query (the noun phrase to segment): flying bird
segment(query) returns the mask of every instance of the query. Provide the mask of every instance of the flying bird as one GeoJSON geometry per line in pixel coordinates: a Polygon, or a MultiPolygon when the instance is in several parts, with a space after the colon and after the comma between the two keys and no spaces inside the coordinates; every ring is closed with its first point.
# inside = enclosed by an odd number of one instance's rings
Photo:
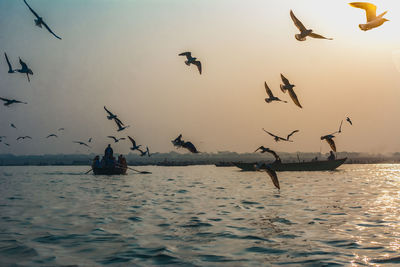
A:
{"type": "Polygon", "coordinates": [[[333,133],[330,134],[332,135],[337,134],[342,132],[342,128],[343,120],[342,120],[339,127],[338,131],[333,132],[333,133]]]}
{"type": "Polygon", "coordinates": [[[4,106],[9,106],[13,104],[21,103],[22,104],[27,104],[27,102],[23,102],[18,100],[13,99],[9,99],[0,97],[0,100],[4,101],[4,106]]]}
{"type": "Polygon", "coordinates": [[[108,113],[107,119],[109,120],[113,120],[113,118],[116,122],[117,120],[121,125],[125,125],[118,119],[117,115],[116,115],[111,112],[104,106],[105,111],[108,113]]]}
{"type": "Polygon", "coordinates": [[[4,53],[5,55],[6,60],[8,65],[9,71],[8,69],[8,73],[15,73],[15,70],[13,70],[10,62],[6,53],[4,53]]]}
{"type": "Polygon", "coordinates": [[[185,62],[186,65],[190,66],[190,64],[192,64],[196,65],[200,74],[202,73],[202,67],[201,62],[197,60],[197,58],[191,56],[191,52],[182,52],[184,53],[180,53],[179,56],[186,56],[187,60],[185,62]]]}
{"type": "Polygon", "coordinates": [[[143,151],[140,149],[136,149],[142,154],[139,156],[143,156],[141,157],[148,155],[148,157],[150,157],[150,153],[148,148],[146,145],[146,149],[147,150],[143,151]]]}
{"type": "Polygon", "coordinates": [[[184,142],[181,138],[182,138],[182,134],[181,133],[178,137],[171,141],[173,145],[177,147],[181,147],[184,142]]]}
{"type": "Polygon", "coordinates": [[[271,179],[273,183],[276,188],[280,189],[279,181],[276,173],[273,169],[264,163],[260,164],[256,164],[255,166],[257,170],[263,170],[267,172],[271,179]]]}
{"type": "Polygon", "coordinates": [[[290,96],[292,100],[298,107],[302,108],[302,107],[293,89],[296,86],[292,84],[291,84],[287,78],[285,78],[281,73],[281,77],[283,84],[280,85],[281,90],[285,93],[287,91],[288,91],[290,96]]]}
{"type": "Polygon", "coordinates": [[[261,146],[254,151],[255,152],[259,151],[257,150],[262,150],[259,152],[263,153],[267,152],[271,154],[276,158],[274,159],[278,162],[281,162],[281,160],[277,153],[274,151],[268,148],[263,147],[265,146],[261,146]]]}
{"type": "Polygon", "coordinates": [[[187,149],[188,150],[192,153],[200,153],[193,144],[194,143],[188,142],[184,142],[182,145],[182,147],[187,149]]]}
{"type": "Polygon", "coordinates": [[[280,100],[279,98],[274,96],[271,90],[268,86],[266,82],[264,83],[266,91],[266,92],[268,96],[268,98],[265,98],[265,100],[268,104],[269,103],[273,101],[280,101],[286,103],[288,102],[286,101],[280,100]]]}
{"type": "Polygon", "coordinates": [[[388,12],[386,11],[381,14],[377,16],[376,11],[377,7],[373,4],[365,2],[351,2],[353,3],[349,3],[349,5],[356,8],[360,8],[365,10],[367,22],[364,24],[359,24],[359,28],[364,31],[367,31],[380,26],[385,22],[390,20],[382,17],[388,12]]]}
{"type": "Polygon", "coordinates": [[[58,131],[64,131],[66,129],[64,128],[59,128],[58,131]]]}
{"type": "Polygon", "coordinates": [[[135,140],[129,136],[128,137],[132,144],[132,147],[130,148],[132,151],[136,150],[140,150],[138,149],[142,146],[141,145],[137,145],[135,140]]]}
{"type": "Polygon", "coordinates": [[[51,134],[46,137],[47,138],[54,137],[58,138],[59,137],[55,134],[51,134]]]}
{"type": "Polygon", "coordinates": [[[89,148],[92,148],[84,142],[78,141],[74,141],[72,142],[80,145],[85,146],[89,148]]]}
{"type": "Polygon", "coordinates": [[[88,141],[88,143],[91,143],[92,142],[92,138],[89,138],[88,141]]]}
{"type": "Polygon", "coordinates": [[[290,15],[296,27],[299,29],[300,33],[301,34],[295,34],[295,38],[299,41],[305,41],[306,39],[306,37],[310,37],[320,39],[334,40],[331,38],[327,38],[321,35],[314,33],[312,29],[307,29],[302,23],[294,14],[292,10],[290,10],[290,15]]]}
{"type": "Polygon", "coordinates": [[[32,139],[32,137],[28,136],[21,136],[15,139],[18,140],[16,141],[23,139],[21,140],[28,139],[32,139]]]}
{"type": "Polygon", "coordinates": [[[125,129],[129,127],[129,125],[125,126],[121,126],[123,125],[121,121],[120,123],[120,120],[116,118],[115,120],[114,118],[114,120],[118,127],[117,131],[119,132],[124,130],[125,129]]]}
{"type": "Polygon", "coordinates": [[[12,123],[9,125],[13,128],[17,129],[17,127],[12,123]]]}
{"type": "Polygon", "coordinates": [[[42,28],[42,25],[54,36],[60,40],[62,39],[54,33],[50,28],[43,20],[43,18],[38,15],[28,4],[26,1],[27,0],[24,0],[24,2],[32,13],[33,13],[36,18],[34,21],[35,21],[36,26],[42,28]]]}
{"type": "Polygon", "coordinates": [[[348,117],[347,116],[346,120],[351,126],[352,124],[352,122],[350,118],[348,117]]]}
{"type": "Polygon", "coordinates": [[[300,130],[296,130],[291,133],[287,136],[287,138],[284,138],[271,133],[267,131],[263,128],[261,129],[268,134],[273,137],[276,142],[282,141],[293,142],[293,141],[289,139],[290,137],[290,136],[299,131],[300,130]]]}
{"type": "Polygon", "coordinates": [[[106,136],[109,138],[113,139],[115,143],[119,142],[120,140],[124,140],[127,138],[117,138],[113,136],[106,136]]]}
{"type": "Polygon", "coordinates": [[[33,75],[33,73],[31,69],[29,68],[28,67],[26,63],[21,60],[21,58],[19,58],[19,62],[21,66],[21,69],[16,69],[17,72],[21,73],[25,73],[27,75],[28,81],[29,83],[30,81],[29,74],[32,75],[33,75]]]}
{"type": "Polygon", "coordinates": [[[326,141],[330,146],[333,151],[336,152],[336,146],[334,141],[333,140],[333,139],[335,136],[331,134],[323,136],[321,136],[321,140],[326,140],[326,141]]]}

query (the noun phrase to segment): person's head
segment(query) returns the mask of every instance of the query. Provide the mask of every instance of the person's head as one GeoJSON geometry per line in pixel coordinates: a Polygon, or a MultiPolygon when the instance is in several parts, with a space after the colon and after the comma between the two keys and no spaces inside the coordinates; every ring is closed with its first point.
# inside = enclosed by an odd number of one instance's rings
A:
{"type": "Polygon", "coordinates": [[[110,143],[109,145],[108,143],[108,147],[111,147],[110,143]]]}

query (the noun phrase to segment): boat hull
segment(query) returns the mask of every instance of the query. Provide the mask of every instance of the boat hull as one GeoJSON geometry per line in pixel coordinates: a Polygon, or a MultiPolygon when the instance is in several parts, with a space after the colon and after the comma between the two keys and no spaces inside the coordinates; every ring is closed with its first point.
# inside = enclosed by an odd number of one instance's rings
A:
{"type": "Polygon", "coordinates": [[[94,175],[122,175],[126,174],[127,170],[127,167],[113,167],[109,168],[93,168],[93,171],[94,175]]]}
{"type": "MultiPolygon", "coordinates": [[[[332,160],[322,161],[302,162],[294,163],[270,163],[269,165],[272,170],[280,172],[287,171],[330,171],[334,170],[340,166],[345,162],[347,158],[332,160]]],[[[254,166],[258,163],[249,163],[233,162],[234,165],[244,171],[256,171],[256,167],[254,166]]]]}

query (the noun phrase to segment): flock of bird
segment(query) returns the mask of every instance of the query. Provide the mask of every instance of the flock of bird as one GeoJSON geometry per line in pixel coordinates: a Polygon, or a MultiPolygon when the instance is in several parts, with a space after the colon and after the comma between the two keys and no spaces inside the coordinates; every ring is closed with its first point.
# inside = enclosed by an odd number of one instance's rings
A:
{"type": "MultiPolygon", "coordinates": [[[[379,15],[376,14],[376,6],[370,3],[362,2],[355,2],[348,4],[353,7],[364,9],[366,13],[367,22],[363,24],[359,24],[359,28],[364,31],[367,31],[380,26],[388,20],[382,17],[388,12],[386,11],[379,15]]],[[[300,20],[295,15],[290,9],[290,16],[294,24],[298,29],[300,33],[295,34],[295,39],[299,41],[306,41],[308,37],[319,39],[332,40],[332,38],[328,38],[316,33],[311,29],[306,28],[300,20]]],[[[295,105],[302,109],[299,99],[294,90],[295,85],[290,82],[283,74],[280,74],[282,82],[280,88],[283,93],[287,92],[295,105]]],[[[16,72],[25,74],[30,83],[30,75],[34,75],[32,70],[19,56],[20,69],[14,69],[6,53],[4,53],[8,69],[8,73],[12,74],[16,72]]],[[[30,6],[25,0],[23,0],[25,4],[35,17],[34,21],[36,26],[42,28],[42,26],[57,39],[61,40],[62,38],[55,34],[39,15],[30,6]]],[[[182,133],[178,137],[171,141],[174,146],[178,148],[184,148],[193,153],[200,153],[191,142],[182,140],[182,133]]],[[[202,72],[202,64],[196,57],[192,57],[192,52],[184,52],[177,55],[186,57],[186,66],[195,65],[201,76],[202,72]]],[[[110,111],[104,106],[104,110],[106,111],[108,120],[113,120],[117,127],[118,134],[131,126],[125,125],[118,117],[118,116],[110,111]]],[[[255,167],[261,170],[265,170],[271,178],[275,186],[280,189],[279,182],[276,174],[267,164],[260,164],[255,167]]],[[[332,150],[336,152],[336,146],[334,141],[335,135],[342,132],[342,120],[338,131],[320,137],[328,143],[332,150]]],[[[264,101],[268,103],[276,102],[289,103],[277,97],[273,94],[266,82],[264,83],[267,96],[264,101]]],[[[139,152],[141,156],[151,156],[148,146],[143,151],[131,136],[127,136],[132,145],[130,149],[139,152]]],[[[289,138],[300,130],[294,130],[284,138],[262,129],[276,141],[294,142],[289,138]]],[[[4,106],[9,107],[15,104],[27,104],[27,102],[15,99],[0,97],[0,100],[4,102],[4,106]]],[[[261,145],[255,152],[259,151],[263,153],[267,152],[272,154],[276,160],[281,160],[276,152],[261,145]]],[[[90,148],[89,143],[93,142],[91,137],[87,142],[81,141],[72,141],[74,143],[90,148]]],[[[116,143],[127,139],[124,137],[118,137],[110,135],[106,137],[111,139],[116,143]]],[[[51,133],[44,138],[58,138],[59,134],[51,133]]],[[[33,139],[29,136],[19,136],[16,140],[33,139]]],[[[0,144],[2,141],[5,145],[10,146],[10,144],[4,142],[5,136],[0,136],[0,144]]],[[[347,116],[346,121],[352,125],[351,119],[347,116]]],[[[11,122],[10,127],[17,129],[17,127],[11,122]]],[[[64,131],[64,128],[59,128],[58,133],[64,131]]]]}

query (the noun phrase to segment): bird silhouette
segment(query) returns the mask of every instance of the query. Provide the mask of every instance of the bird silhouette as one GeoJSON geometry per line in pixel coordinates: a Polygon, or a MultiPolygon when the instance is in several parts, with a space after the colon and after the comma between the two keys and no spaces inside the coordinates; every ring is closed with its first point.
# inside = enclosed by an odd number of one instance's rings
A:
{"type": "Polygon", "coordinates": [[[6,61],[8,65],[9,71],[8,69],[8,73],[15,73],[15,69],[14,71],[10,62],[6,53],[4,53],[5,55],[6,61]]]}
{"type": "Polygon", "coordinates": [[[113,120],[114,118],[114,120],[119,122],[122,125],[124,125],[119,119],[117,116],[117,115],[114,114],[110,111],[104,106],[104,108],[108,115],[107,114],[107,119],[109,120],[113,120]]]}
{"type": "Polygon", "coordinates": [[[350,125],[354,125],[353,124],[350,118],[348,117],[347,116],[346,120],[350,125]]]}
{"type": "Polygon", "coordinates": [[[279,98],[274,96],[271,90],[268,86],[266,82],[264,82],[264,84],[268,98],[265,98],[265,101],[268,103],[270,103],[274,101],[280,101],[286,103],[288,102],[286,101],[280,100],[279,98]]]}
{"type": "Polygon", "coordinates": [[[120,140],[124,140],[127,138],[117,138],[114,136],[106,136],[109,138],[113,139],[115,143],[119,142],[120,140]]]}
{"type": "Polygon", "coordinates": [[[57,138],[59,137],[55,134],[49,134],[46,138],[54,137],[57,138]]]}
{"type": "Polygon", "coordinates": [[[302,108],[301,104],[300,103],[296,94],[295,93],[293,87],[294,89],[295,85],[291,84],[287,78],[285,78],[281,73],[281,77],[283,84],[280,85],[281,90],[285,93],[287,91],[288,91],[290,96],[292,100],[298,107],[302,108]]]}
{"type": "Polygon", "coordinates": [[[17,129],[17,127],[12,123],[9,125],[13,128],[17,129]]]}
{"type": "Polygon", "coordinates": [[[0,100],[4,101],[4,106],[9,106],[13,104],[21,103],[22,104],[27,104],[27,102],[23,102],[18,100],[13,99],[9,99],[0,97],[0,100]]]}
{"type": "Polygon", "coordinates": [[[254,151],[255,152],[259,151],[257,150],[262,150],[259,152],[263,153],[267,152],[271,154],[275,157],[275,161],[280,162],[281,160],[277,153],[274,151],[268,148],[263,147],[265,146],[261,146],[254,151]]]}
{"type": "Polygon", "coordinates": [[[43,18],[38,15],[28,4],[26,1],[27,0],[24,0],[24,2],[32,13],[33,13],[36,18],[34,21],[35,21],[36,26],[42,28],[43,25],[52,35],[61,40],[61,37],[57,36],[43,20],[43,18]]]}
{"type": "Polygon", "coordinates": [[[359,28],[364,31],[367,31],[380,26],[385,22],[390,20],[382,17],[388,12],[386,11],[381,14],[377,16],[376,11],[377,7],[373,4],[365,2],[353,2],[348,4],[351,6],[357,8],[364,9],[366,13],[366,17],[367,21],[365,24],[359,24],[359,28]]]}
{"type": "Polygon", "coordinates": [[[326,141],[330,146],[333,151],[336,152],[336,147],[335,143],[333,139],[335,136],[331,134],[327,134],[329,135],[321,136],[321,140],[326,140],[326,141]]]}
{"type": "Polygon", "coordinates": [[[141,145],[137,145],[136,142],[132,137],[128,136],[128,137],[132,144],[132,147],[130,148],[132,151],[136,150],[140,150],[138,149],[142,146],[141,145]]]}
{"type": "Polygon", "coordinates": [[[270,177],[273,183],[276,188],[280,189],[280,186],[277,174],[276,173],[271,167],[264,163],[259,163],[261,164],[255,164],[256,171],[257,170],[265,171],[270,177]]]}
{"type": "Polygon", "coordinates": [[[21,58],[19,58],[19,62],[21,66],[21,69],[16,69],[17,72],[26,74],[28,79],[28,82],[30,82],[30,80],[29,75],[33,75],[33,74],[32,70],[28,67],[26,63],[21,60],[21,58]]]}
{"type": "Polygon", "coordinates": [[[202,74],[202,67],[201,62],[197,60],[197,58],[191,56],[191,52],[182,52],[184,53],[180,53],[179,56],[186,56],[187,60],[185,62],[186,65],[190,66],[190,64],[192,64],[196,65],[200,74],[202,74]]]}
{"type": "Polygon", "coordinates": [[[80,141],[74,141],[72,142],[80,145],[85,146],[89,148],[91,148],[89,145],[84,142],[80,141]]]}
{"type": "Polygon", "coordinates": [[[114,119],[115,123],[116,123],[118,128],[117,131],[119,132],[124,130],[129,127],[130,127],[129,125],[125,126],[123,126],[122,122],[118,119],[114,119]]]}
{"type": "Polygon", "coordinates": [[[300,33],[301,34],[296,34],[295,37],[298,41],[305,41],[306,39],[306,37],[310,37],[320,39],[334,40],[331,38],[327,38],[321,35],[314,33],[313,30],[309,29],[306,28],[303,24],[294,14],[292,10],[290,10],[290,15],[296,27],[299,29],[300,33]]]}
{"type": "Polygon", "coordinates": [[[21,140],[28,139],[32,139],[32,137],[28,136],[21,136],[15,139],[18,140],[16,141],[23,139],[21,140]]]}
{"type": "Polygon", "coordinates": [[[273,137],[276,142],[282,141],[293,142],[293,141],[289,139],[294,133],[299,132],[299,130],[296,130],[290,133],[287,137],[288,138],[284,138],[271,133],[272,132],[266,131],[263,127],[262,130],[268,134],[273,137]]]}

